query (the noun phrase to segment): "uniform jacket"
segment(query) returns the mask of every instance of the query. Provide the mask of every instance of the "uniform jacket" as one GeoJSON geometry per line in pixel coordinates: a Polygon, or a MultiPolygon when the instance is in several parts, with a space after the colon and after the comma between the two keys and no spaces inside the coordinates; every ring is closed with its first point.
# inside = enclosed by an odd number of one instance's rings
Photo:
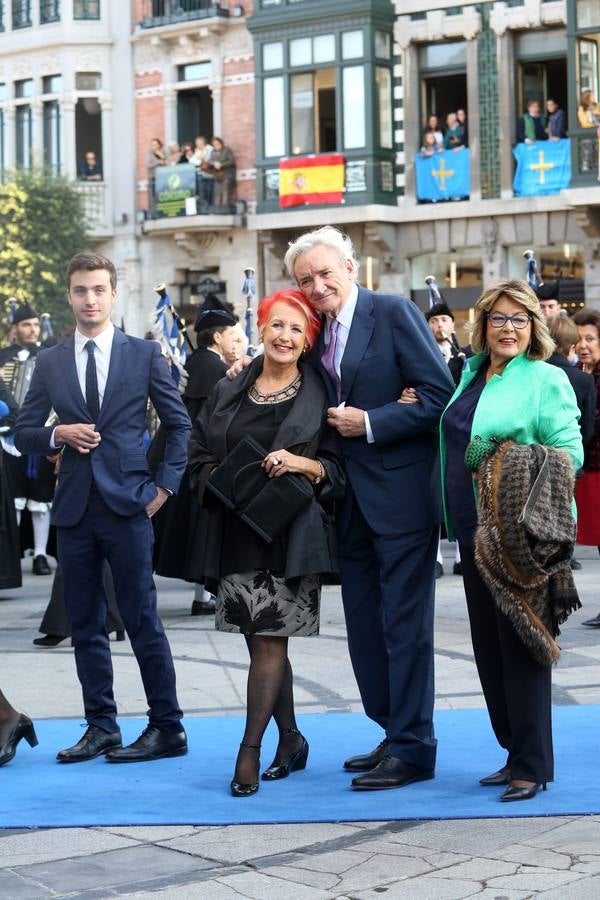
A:
{"type": "MultiPolygon", "coordinates": [[[[365,436],[340,439],[349,483],[366,520],[376,533],[384,535],[408,533],[435,527],[441,520],[440,486],[436,430],[441,413],[452,393],[453,383],[444,359],[422,314],[411,300],[397,296],[377,294],[361,287],[341,365],[341,400],[350,406],[367,411],[375,441],[371,445],[365,436]],[[398,403],[404,387],[414,387],[421,403],[411,405],[398,403]]],[[[337,401],[331,380],[320,361],[325,349],[322,332],[313,352],[313,363],[321,371],[328,389],[330,406],[337,406],[337,401]]],[[[351,496],[347,495],[337,512],[340,531],[349,520],[351,496]]]]}
{"type": "MultiPolygon", "coordinates": [[[[493,375],[481,394],[472,423],[471,438],[477,435],[485,440],[494,437],[500,440],[511,439],[520,444],[540,444],[566,450],[571,457],[575,470],[581,467],[583,460],[583,448],[579,423],[579,411],[573,390],[565,374],[558,368],[541,361],[534,361],[521,354],[508,363],[502,375],[493,375]]],[[[460,383],[449,402],[448,407],[457,399],[474,378],[480,366],[488,360],[487,354],[481,353],[469,359],[460,383]]],[[[445,502],[446,442],[443,415],[440,430],[440,453],[445,502]]],[[[446,513],[446,527],[449,539],[453,539],[452,525],[446,513]]]]}
{"type": "MultiPolygon", "coordinates": [[[[100,414],[96,425],[102,439],[98,447],[88,454],[82,454],[68,446],[64,448],[52,511],[53,524],[66,527],[76,525],[85,511],[91,486],[94,481],[105,502],[117,515],[130,516],[141,511],[156,495],[157,484],[176,493],[186,464],[186,449],[191,423],[157,343],[130,337],[115,328],[108,376],[100,414]],[[167,433],[165,454],[153,482],[143,446],[147,403],[150,398],[167,433]]],[[[15,431],[15,444],[22,453],[53,454],[50,442],[53,428],[44,426],[50,411],[54,408],[62,425],[92,421],[78,382],[75,360],[74,339],[70,339],[39,354],[31,385],[19,415],[15,431]]]]}
{"type": "Polygon", "coordinates": [[[594,433],[594,425],[596,402],[595,388],[593,376],[571,365],[563,354],[555,353],[548,359],[548,363],[563,369],[573,388],[580,411],[580,426],[583,444],[585,449],[594,433]]]}

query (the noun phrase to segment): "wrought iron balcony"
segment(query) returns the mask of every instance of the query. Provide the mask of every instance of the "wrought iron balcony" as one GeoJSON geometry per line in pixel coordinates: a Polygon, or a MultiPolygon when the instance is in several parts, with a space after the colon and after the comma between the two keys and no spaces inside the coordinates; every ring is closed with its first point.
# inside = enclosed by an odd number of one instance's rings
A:
{"type": "Polygon", "coordinates": [[[216,0],[144,0],[142,7],[142,18],[140,24],[142,28],[150,28],[215,17],[225,18],[229,16],[229,9],[216,0]]]}

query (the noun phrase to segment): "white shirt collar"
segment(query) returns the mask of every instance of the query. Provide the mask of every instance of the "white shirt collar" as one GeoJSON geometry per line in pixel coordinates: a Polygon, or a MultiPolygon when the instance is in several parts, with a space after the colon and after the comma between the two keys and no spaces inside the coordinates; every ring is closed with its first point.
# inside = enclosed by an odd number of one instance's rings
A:
{"type": "MultiPolygon", "coordinates": [[[[97,347],[102,353],[106,353],[111,347],[115,330],[112,321],[102,332],[93,338],[97,347]]],[[[74,331],[75,351],[81,354],[84,350],[85,346],[90,338],[77,329],[74,331]]]]}
{"type": "MultiPolygon", "coordinates": [[[[346,301],[342,307],[336,318],[339,324],[343,325],[346,329],[350,329],[358,298],[358,284],[353,283],[346,301]]],[[[330,321],[328,317],[328,329],[330,325],[330,321]]]]}

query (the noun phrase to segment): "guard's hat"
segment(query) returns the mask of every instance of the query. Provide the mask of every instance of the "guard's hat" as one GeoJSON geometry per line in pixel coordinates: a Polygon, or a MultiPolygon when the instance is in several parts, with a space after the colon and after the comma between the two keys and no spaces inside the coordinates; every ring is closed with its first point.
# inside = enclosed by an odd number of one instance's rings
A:
{"type": "Polygon", "coordinates": [[[222,302],[215,293],[209,292],[206,296],[204,302],[200,308],[199,313],[193,329],[197,332],[216,327],[228,327],[236,324],[237,320],[231,311],[228,304],[222,302]]]}
{"type": "Polygon", "coordinates": [[[448,305],[444,302],[440,302],[435,304],[428,309],[425,314],[425,317],[427,321],[434,317],[443,315],[448,316],[454,320],[454,316],[451,310],[448,305]]]}
{"type": "Polygon", "coordinates": [[[25,303],[17,307],[14,313],[12,324],[17,324],[23,321],[39,318],[38,314],[29,304],[25,303]]]}
{"type": "Polygon", "coordinates": [[[539,300],[559,300],[559,278],[555,282],[545,282],[537,286],[535,292],[539,300]]]}

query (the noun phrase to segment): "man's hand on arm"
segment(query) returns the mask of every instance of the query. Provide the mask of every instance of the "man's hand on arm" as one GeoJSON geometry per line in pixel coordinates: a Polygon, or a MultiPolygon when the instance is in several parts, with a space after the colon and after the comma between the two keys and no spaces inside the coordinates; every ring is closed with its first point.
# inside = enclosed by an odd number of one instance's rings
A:
{"type": "Polygon", "coordinates": [[[157,486],[157,496],[145,507],[148,517],[151,518],[155,515],[162,506],[171,495],[171,493],[161,486],[157,486]]]}
{"type": "Polygon", "coordinates": [[[365,414],[363,410],[351,407],[338,408],[332,407],[327,410],[327,424],[336,429],[341,436],[346,437],[358,437],[366,434],[365,414]]]}
{"type": "Polygon", "coordinates": [[[84,423],[78,423],[67,425],[58,425],[53,432],[53,444],[58,448],[62,445],[67,444],[83,454],[87,454],[99,444],[101,440],[101,435],[96,431],[94,424],[84,423]]]}

